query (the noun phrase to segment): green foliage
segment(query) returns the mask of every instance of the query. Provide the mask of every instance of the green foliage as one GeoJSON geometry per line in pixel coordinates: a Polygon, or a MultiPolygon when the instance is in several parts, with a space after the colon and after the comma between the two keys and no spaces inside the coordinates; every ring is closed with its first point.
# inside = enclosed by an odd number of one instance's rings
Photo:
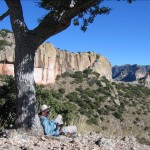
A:
{"type": "Polygon", "coordinates": [[[45,104],[49,105],[50,107],[51,105],[51,116],[50,116],[51,118],[56,117],[57,114],[61,114],[63,116],[64,120],[67,124],[72,121],[75,116],[77,116],[78,113],[76,112],[77,110],[76,106],[70,102],[64,102],[60,101],[62,97],[59,97],[57,94],[59,93],[52,91],[48,90],[41,86],[37,86],[36,89],[36,93],[38,104],[38,110],[40,107],[40,105],[45,104]]]}
{"type": "MultiPolygon", "coordinates": [[[[106,14],[108,14],[110,12],[110,8],[106,7],[100,7],[100,5],[101,1],[99,0],[95,2],[90,7],[86,9],[82,12],[78,14],[74,17],[73,22],[74,25],[77,26],[81,24],[81,30],[86,31],[88,24],[93,23],[94,19],[97,15],[106,14]],[[80,19],[81,21],[82,19],[82,25],[81,23],[80,19]]],[[[70,8],[71,7],[78,8],[79,5],[84,5],[85,2],[81,2],[77,0],[75,2],[68,0],[62,0],[64,1],[56,0],[55,2],[51,0],[47,1],[43,0],[40,0],[42,1],[38,3],[40,7],[44,8],[45,9],[50,11],[50,18],[52,14],[54,18],[59,18],[61,13],[62,12],[70,8]]],[[[87,1],[86,3],[88,4],[87,1]]]]}
{"type": "Polygon", "coordinates": [[[8,45],[9,47],[10,43],[8,43],[8,42],[4,40],[0,40],[0,50],[3,50],[5,45],[6,47],[8,45]]]}
{"type": "Polygon", "coordinates": [[[140,138],[141,137],[137,137],[137,142],[141,143],[139,144],[150,145],[150,141],[144,137],[140,138]]]}
{"type": "Polygon", "coordinates": [[[61,76],[62,75],[57,75],[56,78],[56,80],[59,80],[61,76]]]}
{"type": "Polygon", "coordinates": [[[100,57],[100,55],[96,55],[96,59],[99,59],[100,57]]]}
{"type": "Polygon", "coordinates": [[[98,125],[98,122],[96,118],[92,117],[90,118],[86,121],[89,125],[93,124],[98,125]]]}
{"type": "Polygon", "coordinates": [[[79,101],[79,97],[77,92],[72,92],[67,95],[66,96],[70,101],[74,102],[78,102],[79,101]]]}
{"type": "MultiPolygon", "coordinates": [[[[77,109],[76,105],[75,105],[70,102],[64,102],[60,101],[62,97],[62,95],[60,96],[56,95],[60,93],[52,91],[44,88],[44,86],[38,86],[37,84],[36,89],[36,93],[38,105],[38,111],[42,104],[46,104],[51,106],[51,118],[56,117],[57,114],[61,114],[63,117],[65,122],[68,124],[77,116],[77,109]],[[60,99],[57,99],[58,98],[60,99]]],[[[15,108],[16,110],[15,100],[16,98],[15,93],[15,89],[14,78],[11,76],[0,76],[0,79],[3,84],[4,85],[0,86],[0,126],[7,127],[12,124],[13,126],[16,118],[15,108]]],[[[61,89],[60,92],[65,91],[61,89]]]]}
{"type": "Polygon", "coordinates": [[[122,119],[122,113],[119,111],[117,111],[113,113],[113,116],[118,119],[122,119]]]}
{"type": "Polygon", "coordinates": [[[103,108],[99,108],[98,111],[99,114],[102,115],[109,115],[110,114],[110,110],[103,108]]]}
{"type": "MultiPolygon", "coordinates": [[[[69,72],[64,72],[61,76],[63,78],[65,78],[71,75],[70,74],[69,72]]],[[[59,78],[59,77],[60,76],[56,77],[59,78]]]]}
{"type": "Polygon", "coordinates": [[[78,83],[82,83],[83,81],[84,75],[81,71],[77,71],[73,74],[71,74],[71,77],[75,78],[75,82],[78,83]]]}
{"type": "Polygon", "coordinates": [[[145,128],[144,126],[144,130],[150,132],[150,126],[146,126],[145,128]]]}
{"type": "Polygon", "coordinates": [[[16,110],[15,101],[16,98],[15,93],[15,87],[14,80],[13,76],[0,76],[0,80],[4,83],[2,84],[4,85],[0,86],[0,126],[7,127],[9,127],[11,124],[14,125],[15,117],[16,119],[15,108],[16,110]]]}
{"type": "Polygon", "coordinates": [[[83,73],[87,75],[92,74],[93,70],[89,68],[88,68],[84,70],[83,69],[83,73]]]}
{"type": "MultiPolygon", "coordinates": [[[[147,115],[150,110],[149,105],[149,100],[145,101],[139,99],[143,98],[145,99],[150,96],[150,89],[147,88],[142,86],[127,84],[123,83],[111,82],[104,77],[100,78],[99,79],[99,74],[97,74],[90,69],[89,68],[82,71],[84,72],[78,71],[73,74],[68,74],[68,76],[78,80],[78,81],[82,80],[87,81],[87,82],[89,86],[84,87],[86,86],[84,84],[80,84],[75,90],[66,95],[65,95],[67,100],[74,103],[77,107],[79,113],[88,117],[87,123],[90,124],[96,124],[96,121],[97,117],[92,117],[96,114],[100,114],[103,119],[103,116],[107,117],[108,116],[113,116],[120,121],[124,121],[125,119],[123,114],[127,112],[127,108],[131,108],[139,106],[140,103],[140,109],[138,109],[134,111],[134,115],[143,115],[147,115]],[[118,98],[120,102],[120,106],[116,106],[113,100],[114,98],[118,98]],[[93,86],[94,84],[94,88],[93,90],[93,86]],[[117,95],[113,94],[117,93],[117,95]]],[[[59,89],[58,92],[64,94],[65,94],[62,89],[59,89]]],[[[136,118],[133,122],[137,124],[138,120],[136,118]]],[[[131,110],[131,114],[133,113],[131,110]]],[[[77,82],[80,83],[82,82],[77,82]]]]}
{"type": "Polygon", "coordinates": [[[2,37],[6,37],[7,35],[7,33],[11,33],[11,31],[6,29],[2,29],[1,31],[0,29],[0,34],[2,37]]]}
{"type": "Polygon", "coordinates": [[[65,89],[64,88],[60,88],[58,91],[60,92],[58,93],[64,94],[65,93],[65,89]]]}
{"type": "Polygon", "coordinates": [[[57,91],[52,90],[50,91],[53,97],[59,100],[62,100],[63,96],[61,92],[57,92],[57,91]]]}

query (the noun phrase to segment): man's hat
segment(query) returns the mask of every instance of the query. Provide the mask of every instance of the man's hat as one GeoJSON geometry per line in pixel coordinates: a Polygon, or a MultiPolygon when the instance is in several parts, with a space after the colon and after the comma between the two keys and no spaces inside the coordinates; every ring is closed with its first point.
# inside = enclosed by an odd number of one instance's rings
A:
{"type": "Polygon", "coordinates": [[[42,106],[41,104],[40,111],[41,112],[49,110],[50,106],[48,106],[44,104],[42,106]]]}

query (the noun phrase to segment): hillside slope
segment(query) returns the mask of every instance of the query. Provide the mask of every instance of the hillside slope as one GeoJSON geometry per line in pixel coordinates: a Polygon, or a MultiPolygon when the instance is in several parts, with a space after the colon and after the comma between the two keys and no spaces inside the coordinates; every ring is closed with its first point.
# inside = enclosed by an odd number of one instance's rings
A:
{"type": "MultiPolygon", "coordinates": [[[[104,77],[100,77],[99,74],[89,69],[87,69],[82,72],[76,72],[72,74],[66,72],[62,76],[58,76],[56,83],[49,86],[46,89],[50,90],[53,97],[54,98],[61,103],[68,102],[74,105],[73,109],[72,118],[72,123],[76,124],[80,130],[80,131],[84,132],[88,132],[93,131],[100,132],[105,134],[128,135],[143,136],[149,138],[150,136],[150,89],[141,85],[136,84],[122,83],[111,82],[104,77]],[[138,134],[140,130],[140,135],[138,134]]],[[[53,105],[52,102],[48,104],[53,105]]]]}

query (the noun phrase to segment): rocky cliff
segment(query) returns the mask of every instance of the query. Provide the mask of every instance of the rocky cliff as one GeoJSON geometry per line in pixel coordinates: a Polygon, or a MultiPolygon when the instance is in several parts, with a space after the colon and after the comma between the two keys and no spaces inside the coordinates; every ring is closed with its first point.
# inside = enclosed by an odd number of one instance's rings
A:
{"type": "Polygon", "coordinates": [[[145,76],[145,77],[139,79],[139,83],[140,83],[150,88],[150,71],[148,71],[145,76]]]}
{"type": "MultiPolygon", "coordinates": [[[[108,60],[101,55],[98,55],[92,52],[86,53],[88,52],[80,53],[73,53],[55,48],[52,44],[48,43],[43,43],[37,50],[35,55],[34,74],[35,82],[41,84],[43,84],[54,83],[55,81],[56,76],[61,74],[67,71],[82,71],[87,68],[91,68],[92,69],[100,74],[100,76],[104,76],[111,81],[112,77],[112,70],[111,65],[108,60]]],[[[14,53],[15,41],[12,33],[7,32],[3,30],[4,31],[0,31],[0,74],[14,75],[14,63],[15,57],[14,53]]]]}
{"type": "Polygon", "coordinates": [[[150,65],[147,65],[143,66],[135,64],[136,65],[129,65],[117,66],[113,66],[112,69],[112,78],[115,80],[120,81],[124,81],[129,82],[136,81],[141,78],[145,78],[145,76],[147,81],[148,79],[147,74],[150,69],[150,65]]]}

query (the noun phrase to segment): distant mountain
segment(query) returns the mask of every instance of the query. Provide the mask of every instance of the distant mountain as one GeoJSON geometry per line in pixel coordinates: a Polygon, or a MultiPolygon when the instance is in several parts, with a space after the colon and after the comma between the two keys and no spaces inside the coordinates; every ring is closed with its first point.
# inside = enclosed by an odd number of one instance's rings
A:
{"type": "Polygon", "coordinates": [[[112,78],[117,81],[121,81],[130,82],[136,81],[141,78],[145,78],[146,74],[150,71],[150,65],[142,65],[144,66],[135,64],[134,65],[126,64],[128,65],[117,66],[113,66],[112,69],[112,78]]]}

